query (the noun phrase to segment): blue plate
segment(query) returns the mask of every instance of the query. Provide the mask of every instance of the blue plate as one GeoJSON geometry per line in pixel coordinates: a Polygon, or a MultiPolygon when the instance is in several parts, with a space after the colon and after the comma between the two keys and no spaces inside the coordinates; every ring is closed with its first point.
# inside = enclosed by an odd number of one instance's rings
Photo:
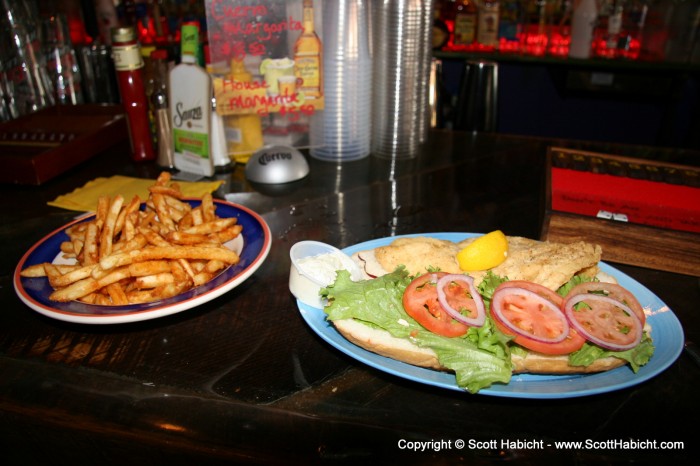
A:
{"type": "MultiPolygon", "coordinates": [[[[635,374],[627,365],[607,372],[584,375],[541,375],[525,374],[513,375],[509,384],[495,384],[477,394],[514,398],[549,399],[579,397],[614,391],[639,384],[657,375],[666,369],[677,359],[683,348],[684,337],[683,330],[676,316],[656,295],[632,278],[605,263],[600,263],[601,270],[615,277],[620,285],[626,288],[634,294],[647,312],[647,319],[652,328],[651,334],[656,349],[652,359],[635,374]]],[[[309,306],[297,300],[297,305],[304,320],[321,338],[342,352],[359,361],[387,373],[410,380],[442,388],[463,391],[456,383],[454,375],[410,365],[372,353],[346,340],[327,319],[322,309],[309,306]]],[[[399,236],[368,241],[342,250],[349,255],[389,244],[399,236]]],[[[478,234],[468,233],[425,233],[405,236],[425,236],[457,242],[478,234]]]]}
{"type": "MultiPolygon", "coordinates": [[[[54,231],[35,244],[21,259],[14,273],[14,287],[19,298],[32,309],[46,316],[65,321],[92,324],[112,324],[147,320],[174,314],[198,306],[219,296],[239,285],[254,273],[262,264],[270,251],[271,237],[269,226],[258,214],[242,206],[221,200],[214,200],[217,216],[224,218],[236,217],[238,223],[243,227],[241,235],[225,245],[240,254],[240,262],[227,268],[221,273],[210,281],[172,298],[149,303],[123,306],[100,306],[87,304],[76,301],[61,303],[54,302],[48,299],[53,290],[46,278],[22,278],[20,273],[25,267],[46,262],[61,262],[60,244],[68,239],[66,229],[78,223],[93,219],[94,215],[82,217],[54,231]]],[[[193,207],[199,205],[200,201],[188,200],[193,207]]]]}

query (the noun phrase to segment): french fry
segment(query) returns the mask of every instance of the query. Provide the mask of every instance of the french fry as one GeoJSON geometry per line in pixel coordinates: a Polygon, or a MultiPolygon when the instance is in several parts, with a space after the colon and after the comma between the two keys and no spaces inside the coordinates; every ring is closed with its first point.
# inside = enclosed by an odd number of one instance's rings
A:
{"type": "Polygon", "coordinates": [[[77,281],[87,278],[91,276],[93,271],[97,266],[97,264],[93,264],[91,265],[87,265],[58,276],[54,277],[49,276],[49,280],[52,286],[56,288],[64,287],[69,285],[77,281]]]}
{"type": "Polygon", "coordinates": [[[100,260],[100,265],[103,270],[108,270],[138,262],[149,260],[164,259],[198,259],[213,260],[217,259],[229,264],[238,263],[239,257],[237,253],[224,247],[188,246],[169,246],[167,247],[153,247],[122,253],[111,255],[100,260]]]}
{"type": "Polygon", "coordinates": [[[166,247],[172,245],[165,238],[161,236],[159,232],[149,228],[140,227],[139,232],[147,241],[150,245],[161,247],[166,247]]]}
{"type": "Polygon", "coordinates": [[[203,284],[207,282],[213,278],[213,274],[212,274],[208,272],[201,272],[197,274],[196,274],[193,280],[195,286],[198,286],[203,284]]]}
{"type": "Polygon", "coordinates": [[[83,250],[83,265],[96,264],[99,258],[98,243],[98,226],[96,222],[91,222],[88,226],[85,235],[83,250]]]}
{"type": "Polygon", "coordinates": [[[193,270],[192,266],[187,260],[183,259],[178,259],[177,261],[179,265],[180,265],[187,275],[189,279],[193,281],[194,282],[195,271],[193,270]]]}
{"type": "Polygon", "coordinates": [[[210,193],[208,193],[203,196],[201,201],[202,217],[205,223],[214,221],[216,218],[215,211],[215,207],[213,203],[213,199],[210,193]]]}
{"type": "Polygon", "coordinates": [[[129,277],[128,272],[128,267],[123,267],[117,269],[98,279],[91,277],[72,283],[66,287],[55,290],[48,298],[58,302],[67,302],[79,299],[86,295],[94,292],[108,285],[129,277]]]}
{"type": "Polygon", "coordinates": [[[106,286],[105,289],[109,296],[112,305],[126,305],[130,303],[122,286],[118,283],[113,283],[106,286]]]}
{"type": "Polygon", "coordinates": [[[141,198],[136,194],[125,208],[121,210],[115,224],[114,231],[114,236],[118,236],[122,232],[127,221],[127,218],[132,216],[133,213],[138,211],[141,203],[141,198]]]}
{"type": "Polygon", "coordinates": [[[175,225],[173,220],[169,213],[168,207],[163,195],[156,193],[152,193],[151,196],[160,223],[166,227],[168,231],[175,230],[175,225]]]}
{"type": "Polygon", "coordinates": [[[166,186],[171,180],[171,174],[168,172],[164,171],[160,173],[155,182],[156,187],[157,186],[166,186]]]}
{"type": "Polygon", "coordinates": [[[174,189],[173,187],[157,185],[149,187],[149,192],[153,194],[159,194],[173,197],[178,199],[182,197],[182,193],[178,189],[174,189]]]}
{"type": "Polygon", "coordinates": [[[99,257],[104,257],[111,254],[116,222],[123,205],[124,200],[121,195],[117,195],[111,202],[101,231],[99,249],[99,257]]]}
{"type": "Polygon", "coordinates": [[[168,234],[166,238],[170,243],[184,245],[191,244],[195,245],[196,244],[204,243],[213,241],[205,234],[194,234],[178,231],[174,231],[168,234]]]}
{"type": "Polygon", "coordinates": [[[160,274],[161,273],[171,273],[171,268],[170,261],[164,260],[155,260],[153,261],[147,261],[135,263],[129,265],[129,272],[132,277],[137,277],[160,274]]]}
{"type": "Polygon", "coordinates": [[[223,230],[233,225],[237,222],[237,218],[225,218],[221,219],[214,220],[190,227],[184,230],[184,233],[193,234],[202,234],[206,235],[211,233],[215,233],[223,230]]]}
{"type": "Polygon", "coordinates": [[[69,241],[64,241],[66,242],[61,243],[60,248],[61,251],[64,255],[64,257],[73,257],[76,255],[75,252],[75,248],[73,242],[69,241]]]}
{"type": "Polygon", "coordinates": [[[234,239],[239,236],[243,229],[241,225],[235,225],[232,226],[221,231],[209,234],[208,237],[216,242],[223,244],[234,239]]]}
{"type": "Polygon", "coordinates": [[[46,265],[50,265],[56,268],[62,274],[69,272],[76,269],[80,267],[80,265],[56,264],[41,263],[26,267],[20,272],[20,276],[27,278],[31,278],[46,277],[47,275],[45,269],[46,265]]]}
{"type": "Polygon", "coordinates": [[[157,273],[159,274],[149,275],[138,277],[134,280],[134,284],[136,288],[143,289],[150,289],[169,284],[174,282],[174,276],[170,273],[157,273]]]}
{"type": "Polygon", "coordinates": [[[99,229],[101,230],[103,224],[107,216],[108,211],[109,207],[109,197],[103,196],[98,199],[98,205],[96,211],[95,217],[95,221],[99,229]]]}
{"type": "Polygon", "coordinates": [[[232,218],[218,218],[211,193],[204,195],[199,206],[194,208],[184,200],[180,186],[172,181],[169,173],[163,171],[150,188],[145,210],[141,210],[142,199],[135,195],[127,204],[122,195],[99,197],[94,220],[77,223],[65,230],[69,239],[60,245],[63,256],[76,261],[74,265],[43,263],[25,267],[20,273],[22,277],[33,278],[46,277],[54,290],[48,298],[58,302],[78,300],[95,305],[116,306],[166,299],[209,281],[227,267],[240,261],[238,254],[223,245],[240,234],[243,228],[232,218]]]}
{"type": "Polygon", "coordinates": [[[227,265],[223,262],[218,260],[211,260],[206,263],[204,270],[212,274],[217,272],[225,268],[226,266],[227,265]]]}

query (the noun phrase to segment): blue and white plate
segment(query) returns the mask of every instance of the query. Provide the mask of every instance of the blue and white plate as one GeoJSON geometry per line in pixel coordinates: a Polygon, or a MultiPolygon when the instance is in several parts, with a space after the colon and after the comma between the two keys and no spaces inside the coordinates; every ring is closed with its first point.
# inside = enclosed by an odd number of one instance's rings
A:
{"type": "MultiPolygon", "coordinates": [[[[19,298],[32,309],[48,317],[70,322],[92,324],[111,324],[141,321],[162,317],[190,309],[218,297],[239,285],[251,276],[264,262],[271,248],[271,236],[269,227],[259,215],[245,207],[221,200],[214,200],[217,216],[224,218],[236,217],[238,223],[243,227],[241,235],[225,245],[240,254],[240,262],[227,268],[217,276],[205,284],[194,288],[174,297],[149,303],[123,306],[104,306],[92,305],[75,301],[64,303],[53,302],[48,298],[53,290],[46,278],[22,278],[20,273],[25,267],[46,262],[59,263],[63,261],[59,245],[68,239],[66,229],[78,223],[93,219],[94,215],[82,217],[54,231],[35,244],[21,259],[14,273],[14,287],[19,298]]],[[[200,201],[190,200],[192,207],[199,205],[200,201]]]]}
{"type": "MultiPolygon", "coordinates": [[[[652,329],[651,334],[656,349],[652,359],[635,374],[627,365],[607,372],[583,375],[543,375],[525,374],[513,375],[509,384],[495,384],[477,394],[513,398],[550,399],[586,396],[618,390],[645,382],[665,370],[677,359],[683,348],[684,337],[683,330],[676,316],[655,294],[632,278],[607,264],[601,263],[601,270],[615,277],[620,285],[626,288],[635,295],[647,312],[647,320],[652,329]]],[[[384,372],[413,381],[447,389],[463,391],[456,383],[454,375],[446,372],[440,372],[411,365],[370,352],[346,340],[327,319],[322,309],[309,306],[297,300],[297,305],[304,320],[321,338],[342,352],[359,361],[384,372]]],[[[368,241],[343,249],[347,255],[388,245],[398,237],[390,237],[368,241]]],[[[425,233],[405,236],[425,236],[457,242],[478,234],[468,233],[425,233]]]]}

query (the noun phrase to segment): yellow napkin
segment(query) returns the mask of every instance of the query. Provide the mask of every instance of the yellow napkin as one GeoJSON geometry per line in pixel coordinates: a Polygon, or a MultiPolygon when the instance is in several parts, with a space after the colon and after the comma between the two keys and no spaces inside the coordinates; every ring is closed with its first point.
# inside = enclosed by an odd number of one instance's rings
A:
{"type": "MultiPolygon", "coordinates": [[[[144,202],[148,197],[149,193],[148,188],[154,184],[156,180],[135,178],[116,175],[108,178],[97,178],[72,192],[64,195],[58,196],[55,200],[48,202],[49,205],[77,211],[94,211],[97,205],[99,197],[104,196],[113,197],[120,193],[127,201],[138,195],[144,202]]],[[[223,182],[222,180],[207,182],[191,182],[177,181],[185,197],[200,197],[206,193],[215,191],[223,182]]]]}

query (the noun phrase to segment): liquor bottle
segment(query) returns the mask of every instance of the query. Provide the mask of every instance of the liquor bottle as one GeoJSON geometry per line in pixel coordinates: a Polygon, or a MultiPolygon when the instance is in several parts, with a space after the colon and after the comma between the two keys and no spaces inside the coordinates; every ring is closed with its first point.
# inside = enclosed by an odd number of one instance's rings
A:
{"type": "Polygon", "coordinates": [[[618,54],[618,44],[620,37],[624,7],[624,0],[615,0],[609,2],[604,5],[604,9],[601,14],[601,23],[599,29],[599,39],[596,40],[594,49],[596,55],[605,58],[617,58],[618,54]]]}
{"type": "Polygon", "coordinates": [[[551,17],[551,22],[549,30],[549,37],[547,49],[547,53],[552,56],[563,57],[568,56],[571,39],[571,23],[573,12],[574,0],[562,0],[560,1],[555,1],[551,17]]]}
{"type": "Polygon", "coordinates": [[[498,0],[483,0],[478,10],[477,41],[478,49],[484,51],[492,51],[498,48],[498,35],[500,8],[500,4],[498,0]]]}
{"type": "Polygon", "coordinates": [[[526,9],[523,15],[523,39],[522,50],[525,54],[539,56],[545,55],[549,41],[550,11],[549,5],[550,1],[546,0],[528,0],[526,3],[526,9]]]}
{"type": "Polygon", "coordinates": [[[121,101],[126,113],[132,152],[132,160],[137,161],[151,161],[156,158],[149,119],[149,105],[146,95],[143,71],[144,64],[134,27],[125,27],[112,29],[112,55],[118,79],[121,101]]]}
{"type": "Polygon", "coordinates": [[[472,49],[476,36],[478,12],[474,0],[457,0],[455,3],[454,28],[453,46],[455,50],[466,51],[472,49]]]}
{"type": "Polygon", "coordinates": [[[501,0],[499,12],[499,26],[498,30],[499,50],[501,53],[508,52],[518,52],[521,48],[522,25],[521,24],[523,13],[521,0],[501,0]]]}
{"type": "MultiPolygon", "coordinates": [[[[246,114],[240,114],[226,115],[224,119],[226,139],[229,152],[236,162],[246,163],[254,152],[264,145],[262,130],[262,124],[260,116],[256,113],[250,113],[246,114]]],[[[230,67],[230,78],[233,82],[246,83],[250,83],[254,80],[251,74],[245,67],[243,60],[232,59],[230,67]]]]}
{"type": "Polygon", "coordinates": [[[649,6],[647,0],[632,0],[627,6],[624,12],[622,28],[618,44],[618,53],[619,57],[627,59],[636,59],[640,56],[641,43],[649,6]]]}
{"type": "Polygon", "coordinates": [[[447,24],[442,17],[441,10],[442,6],[440,1],[436,1],[435,3],[433,23],[432,34],[432,46],[433,50],[441,50],[447,48],[450,38],[451,33],[447,24]]]}
{"type": "Polygon", "coordinates": [[[571,32],[571,41],[569,49],[569,57],[576,58],[586,59],[590,57],[592,52],[592,43],[594,34],[594,30],[598,16],[598,12],[596,0],[581,0],[575,5],[572,19],[571,32]]]}
{"type": "Polygon", "coordinates": [[[303,32],[296,41],[294,47],[295,74],[299,81],[299,91],[303,94],[306,99],[316,99],[322,97],[323,83],[322,44],[314,29],[314,15],[313,0],[303,0],[303,32]]]}
{"type": "Polygon", "coordinates": [[[173,135],[175,166],[178,170],[211,177],[214,173],[214,165],[211,153],[211,135],[212,85],[210,75],[196,63],[199,45],[199,24],[195,22],[185,22],[181,28],[181,62],[169,72],[169,104],[173,135]]]}
{"type": "Polygon", "coordinates": [[[606,46],[608,50],[612,51],[611,58],[617,58],[618,54],[618,45],[621,37],[623,18],[625,11],[625,0],[616,0],[608,22],[608,32],[606,46]]]}
{"type": "Polygon", "coordinates": [[[673,0],[651,0],[644,2],[647,7],[644,28],[642,32],[640,43],[640,55],[646,61],[662,61],[667,59],[667,54],[672,38],[671,39],[672,14],[668,14],[674,9],[673,0]]]}
{"type": "Polygon", "coordinates": [[[439,16],[440,22],[446,26],[448,31],[448,43],[443,47],[447,50],[454,50],[454,24],[457,0],[436,0],[435,5],[436,11],[439,11],[439,16]]]}

